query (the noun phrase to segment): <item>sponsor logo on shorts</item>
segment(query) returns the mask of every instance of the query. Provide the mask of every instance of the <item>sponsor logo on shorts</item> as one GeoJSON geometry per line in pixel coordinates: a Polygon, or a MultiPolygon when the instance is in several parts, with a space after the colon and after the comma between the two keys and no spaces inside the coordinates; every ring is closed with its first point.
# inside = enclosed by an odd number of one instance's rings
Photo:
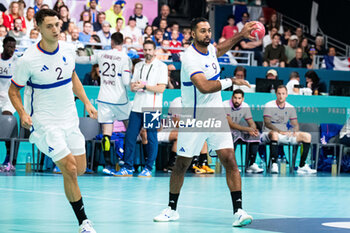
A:
{"type": "Polygon", "coordinates": [[[179,151],[181,152],[185,152],[185,150],[182,146],[179,151]]]}
{"type": "Polygon", "coordinates": [[[55,149],[49,146],[48,149],[49,153],[50,153],[55,149]]]}

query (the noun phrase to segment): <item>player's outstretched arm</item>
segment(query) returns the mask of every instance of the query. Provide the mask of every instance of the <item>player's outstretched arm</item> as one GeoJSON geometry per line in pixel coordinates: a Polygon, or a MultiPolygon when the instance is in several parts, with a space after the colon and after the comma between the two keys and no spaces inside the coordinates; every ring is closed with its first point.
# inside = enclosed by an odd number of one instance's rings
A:
{"type": "Polygon", "coordinates": [[[76,96],[84,103],[86,110],[91,118],[97,119],[97,111],[93,106],[87,97],[84,89],[75,71],[74,70],[72,77],[73,91],[76,96]]]}
{"type": "Polygon", "coordinates": [[[20,92],[20,88],[16,87],[12,82],[8,93],[12,104],[15,108],[18,113],[21,120],[21,126],[27,129],[30,129],[32,125],[32,121],[30,116],[25,112],[22,101],[20,92]]]}
{"type": "Polygon", "coordinates": [[[244,38],[247,38],[251,40],[255,40],[255,38],[250,35],[251,31],[257,29],[254,22],[249,22],[245,24],[243,29],[232,37],[217,45],[217,57],[221,57],[223,55],[233,47],[233,46],[244,38]]]}

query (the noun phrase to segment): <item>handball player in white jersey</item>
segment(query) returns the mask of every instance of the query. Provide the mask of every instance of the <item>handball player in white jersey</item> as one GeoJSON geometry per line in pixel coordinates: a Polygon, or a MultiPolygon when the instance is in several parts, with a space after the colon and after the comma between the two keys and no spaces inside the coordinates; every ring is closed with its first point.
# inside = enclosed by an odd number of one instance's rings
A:
{"type": "Polygon", "coordinates": [[[159,215],[154,218],[154,221],[165,222],[179,220],[179,215],[176,209],[179,195],[184,179],[185,173],[191,162],[193,156],[199,153],[205,141],[207,142],[209,148],[215,150],[222,163],[226,170],[226,176],[227,182],[232,198],[234,217],[233,226],[243,226],[252,223],[252,217],[242,209],[241,178],[235,158],[231,133],[226,119],[221,96],[221,91],[233,85],[249,85],[246,81],[228,78],[226,79],[220,79],[220,69],[217,58],[223,55],[237,43],[244,38],[255,39],[249,35],[252,30],[256,29],[254,22],[248,22],[241,31],[233,37],[218,45],[217,48],[210,44],[211,34],[211,28],[208,20],[201,18],[195,18],[191,23],[193,43],[185,52],[182,57],[181,78],[182,114],[190,108],[192,108],[193,114],[192,119],[204,119],[200,109],[206,108],[206,109],[217,108],[219,113],[215,116],[225,119],[221,122],[225,125],[224,132],[179,132],[178,138],[177,153],[178,154],[170,180],[170,185],[169,202],[168,207],[159,215]]]}
{"type": "MultiPolygon", "coordinates": [[[[17,59],[17,57],[14,53],[16,48],[16,40],[12,37],[6,37],[3,41],[3,51],[0,56],[0,114],[5,115],[13,115],[16,110],[12,105],[8,95],[8,91],[10,86],[17,59]]],[[[10,141],[5,141],[6,149],[6,155],[5,160],[3,163],[4,167],[0,167],[1,172],[15,171],[16,159],[10,162],[10,141]]]]}
{"type": "MultiPolygon", "coordinates": [[[[93,228],[85,213],[84,206],[77,179],[77,176],[84,174],[86,167],[85,140],[79,129],[79,120],[74,100],[74,94],[84,103],[87,111],[91,117],[97,118],[97,112],[88,99],[81,83],[75,71],[75,48],[71,45],[61,42],[58,43],[58,38],[60,31],[59,20],[59,16],[57,12],[49,9],[44,9],[37,12],[35,16],[36,21],[41,33],[42,37],[41,41],[28,48],[18,62],[9,91],[9,96],[20,117],[22,126],[30,130],[31,134],[29,139],[31,143],[35,143],[38,148],[55,162],[62,172],[64,181],[64,187],[66,196],[72,207],[78,220],[79,226],[79,233],[93,233],[97,232],[93,228]],[[24,96],[24,107],[22,103],[20,91],[21,87],[25,87],[24,96]]],[[[47,232],[60,232],[53,225],[51,229],[47,229],[47,232]]]]}
{"type": "Polygon", "coordinates": [[[101,75],[101,83],[97,101],[98,103],[98,120],[102,125],[102,131],[103,135],[102,142],[102,149],[104,153],[105,163],[105,167],[102,172],[107,175],[114,175],[115,171],[112,167],[110,151],[111,144],[110,140],[113,130],[113,124],[115,120],[123,121],[126,128],[131,109],[131,105],[127,95],[127,91],[126,87],[129,86],[131,78],[131,69],[132,64],[130,59],[126,53],[122,51],[123,39],[123,35],[118,32],[111,34],[111,45],[112,49],[99,51],[95,55],[87,57],[88,56],[76,57],[76,62],[82,64],[98,64],[101,75]]]}

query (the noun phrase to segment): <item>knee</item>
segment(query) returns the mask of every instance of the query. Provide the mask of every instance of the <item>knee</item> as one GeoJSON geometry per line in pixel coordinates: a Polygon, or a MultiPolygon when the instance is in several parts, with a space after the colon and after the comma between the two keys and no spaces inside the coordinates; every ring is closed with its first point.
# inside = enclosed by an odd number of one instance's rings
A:
{"type": "Polygon", "coordinates": [[[228,170],[237,170],[238,172],[238,167],[236,162],[235,159],[233,150],[232,152],[231,152],[232,151],[228,152],[221,156],[220,161],[221,159],[221,162],[227,171],[228,170]]]}
{"type": "Polygon", "coordinates": [[[268,137],[269,135],[270,140],[278,141],[278,133],[275,131],[270,131],[268,137]]]}
{"type": "Polygon", "coordinates": [[[191,163],[192,159],[191,158],[187,158],[177,157],[175,164],[174,171],[174,172],[179,174],[180,173],[185,173],[189,167],[191,163]]]}
{"type": "Polygon", "coordinates": [[[68,161],[65,166],[65,172],[64,176],[65,175],[73,179],[75,179],[77,177],[78,173],[78,169],[75,161],[71,160],[72,161],[68,161]]]}
{"type": "Polygon", "coordinates": [[[312,137],[310,133],[304,132],[302,133],[303,135],[304,142],[309,143],[311,142],[312,137]]]}
{"type": "Polygon", "coordinates": [[[86,164],[83,165],[77,168],[77,175],[80,176],[84,175],[86,170],[86,164]]]}

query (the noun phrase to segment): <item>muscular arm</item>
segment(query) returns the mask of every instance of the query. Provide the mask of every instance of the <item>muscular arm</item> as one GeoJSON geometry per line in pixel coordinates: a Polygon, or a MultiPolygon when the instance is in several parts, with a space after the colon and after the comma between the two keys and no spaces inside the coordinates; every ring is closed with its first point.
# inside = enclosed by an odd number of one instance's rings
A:
{"type": "Polygon", "coordinates": [[[271,130],[275,131],[279,133],[282,131],[280,130],[271,123],[271,118],[269,117],[264,117],[264,123],[267,128],[271,130]]]}
{"type": "Polygon", "coordinates": [[[257,129],[255,122],[254,123],[253,119],[249,119],[248,121],[247,119],[247,122],[249,126],[250,127],[254,129],[257,129]]]}
{"type": "Polygon", "coordinates": [[[236,130],[249,132],[250,131],[250,127],[241,126],[241,125],[234,122],[232,120],[230,116],[227,116],[228,123],[231,129],[236,129],[236,130]]]}
{"type": "Polygon", "coordinates": [[[293,127],[293,132],[298,132],[299,131],[299,127],[298,120],[296,119],[291,120],[290,122],[293,127]]]}
{"type": "Polygon", "coordinates": [[[243,49],[251,49],[255,48],[259,46],[261,46],[262,42],[262,40],[258,40],[260,41],[255,41],[249,42],[241,41],[240,44],[243,49]]]}
{"type": "Polygon", "coordinates": [[[32,122],[31,117],[25,112],[21,97],[20,90],[21,89],[17,87],[12,83],[11,83],[8,94],[12,104],[15,108],[18,113],[21,120],[21,123],[24,128],[30,129],[32,122]]]}

